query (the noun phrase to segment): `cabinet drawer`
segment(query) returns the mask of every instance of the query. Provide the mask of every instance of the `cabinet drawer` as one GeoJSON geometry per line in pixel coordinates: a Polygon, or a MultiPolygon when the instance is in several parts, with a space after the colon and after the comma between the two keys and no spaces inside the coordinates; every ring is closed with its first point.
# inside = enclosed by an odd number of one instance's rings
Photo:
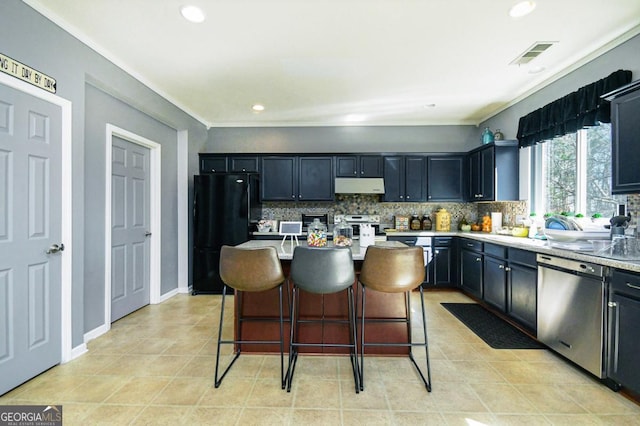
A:
{"type": "Polygon", "coordinates": [[[462,241],[461,239],[461,244],[460,248],[470,250],[477,251],[481,252],[483,249],[483,243],[479,241],[467,239],[463,239],[462,241]]]}
{"type": "Polygon", "coordinates": [[[440,247],[447,247],[451,246],[452,242],[452,238],[450,237],[433,237],[433,246],[440,247]]]}
{"type": "Polygon", "coordinates": [[[506,247],[504,246],[489,243],[485,243],[483,252],[486,254],[500,258],[505,258],[506,256],[506,247]]]}
{"type": "Polygon", "coordinates": [[[417,242],[418,237],[412,236],[387,236],[387,240],[390,241],[395,241],[403,243],[409,246],[415,246],[417,242]]]}
{"type": "Polygon", "coordinates": [[[536,257],[536,253],[532,251],[525,250],[514,248],[508,248],[508,258],[510,262],[516,263],[533,267],[537,267],[536,257]]]}
{"type": "Polygon", "coordinates": [[[637,299],[640,299],[640,275],[635,274],[614,269],[611,284],[611,291],[613,292],[625,294],[637,299]]]}

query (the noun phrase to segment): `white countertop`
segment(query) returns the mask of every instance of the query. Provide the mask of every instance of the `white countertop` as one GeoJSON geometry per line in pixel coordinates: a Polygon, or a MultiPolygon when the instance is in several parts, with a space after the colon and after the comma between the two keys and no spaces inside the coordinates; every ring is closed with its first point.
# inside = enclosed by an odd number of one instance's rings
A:
{"type": "Polygon", "coordinates": [[[425,231],[411,231],[403,232],[396,231],[387,233],[387,237],[420,236],[425,237],[454,236],[472,239],[484,242],[494,243],[544,254],[552,255],[580,261],[596,263],[597,264],[635,272],[640,272],[640,260],[633,260],[618,258],[596,256],[587,251],[576,251],[563,249],[551,246],[548,241],[526,238],[479,232],[467,232],[455,231],[447,232],[425,231]]]}
{"type": "MultiPolygon", "coordinates": [[[[293,255],[293,251],[296,246],[295,241],[291,244],[291,238],[289,238],[281,245],[282,240],[251,240],[241,244],[237,247],[256,248],[272,246],[277,249],[279,258],[282,260],[291,260],[293,255]]],[[[358,240],[354,240],[351,247],[352,255],[354,260],[363,260],[366,252],[366,248],[361,248],[358,240]]],[[[375,245],[395,247],[405,247],[405,244],[399,242],[381,241],[376,241],[375,245]]],[[[305,239],[299,239],[299,245],[306,247],[307,243],[305,239]]],[[[327,247],[333,247],[333,242],[328,242],[327,247]]]]}

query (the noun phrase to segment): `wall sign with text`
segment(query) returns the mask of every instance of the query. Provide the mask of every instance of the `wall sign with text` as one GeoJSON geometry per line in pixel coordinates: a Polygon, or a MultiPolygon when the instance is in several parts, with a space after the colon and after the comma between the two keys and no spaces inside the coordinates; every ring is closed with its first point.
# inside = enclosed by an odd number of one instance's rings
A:
{"type": "Polygon", "coordinates": [[[56,93],[56,80],[51,77],[13,59],[0,53],[0,71],[48,91],[52,93],[56,93]]]}

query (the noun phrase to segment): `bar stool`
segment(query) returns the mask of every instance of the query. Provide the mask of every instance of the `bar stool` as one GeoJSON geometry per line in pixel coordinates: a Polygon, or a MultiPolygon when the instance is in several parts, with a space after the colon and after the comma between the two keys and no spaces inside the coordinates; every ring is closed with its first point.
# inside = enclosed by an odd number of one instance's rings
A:
{"type": "Polygon", "coordinates": [[[369,246],[366,252],[359,278],[362,288],[361,304],[362,308],[360,375],[360,384],[362,391],[364,387],[364,358],[365,348],[371,346],[384,346],[409,347],[409,358],[417,370],[425,385],[428,392],[431,392],[431,381],[427,337],[425,308],[423,290],[421,285],[425,277],[425,267],[422,247],[397,247],[369,246]],[[405,317],[389,318],[375,318],[366,319],[366,289],[387,293],[404,293],[405,303],[405,317]],[[365,342],[365,323],[385,323],[406,323],[408,338],[408,342],[365,342]],[[411,291],[419,286],[422,311],[424,342],[413,342],[411,328],[411,308],[410,299],[411,291]],[[426,378],[417,363],[411,349],[416,346],[424,347],[426,355],[426,378]]]}
{"type": "Polygon", "coordinates": [[[298,246],[294,250],[291,266],[290,279],[293,283],[293,296],[290,315],[291,321],[289,363],[286,376],[287,380],[287,392],[290,392],[297,359],[299,347],[340,347],[349,348],[356,393],[360,392],[356,332],[355,299],[353,291],[353,285],[356,281],[351,250],[345,247],[341,248],[333,247],[304,247],[298,246]],[[325,318],[324,311],[320,319],[300,319],[300,290],[310,293],[323,295],[347,291],[348,313],[348,320],[325,318]],[[348,324],[349,330],[349,343],[319,342],[299,342],[299,328],[301,323],[313,323],[320,324],[337,323],[348,324]]]}
{"type": "Polygon", "coordinates": [[[282,285],[285,279],[277,252],[274,247],[254,248],[240,248],[228,246],[223,246],[221,250],[220,263],[220,275],[224,285],[223,290],[217,346],[215,373],[215,388],[219,387],[223,379],[240,355],[242,344],[280,344],[281,386],[283,390],[285,386],[284,367],[284,342],[282,285]],[[242,310],[242,292],[259,292],[271,290],[276,288],[279,290],[279,320],[267,318],[244,318],[242,310]],[[272,322],[278,321],[280,340],[242,340],[242,324],[244,320],[272,322]],[[222,340],[222,334],[227,286],[236,290],[238,312],[236,314],[236,338],[232,340],[222,340]],[[221,344],[232,344],[236,345],[234,356],[220,377],[218,377],[221,344]]]}

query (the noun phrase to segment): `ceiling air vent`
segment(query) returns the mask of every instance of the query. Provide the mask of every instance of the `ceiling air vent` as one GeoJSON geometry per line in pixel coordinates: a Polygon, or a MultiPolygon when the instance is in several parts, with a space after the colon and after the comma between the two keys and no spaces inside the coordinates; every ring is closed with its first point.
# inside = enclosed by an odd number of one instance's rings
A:
{"type": "Polygon", "coordinates": [[[553,41],[547,41],[545,42],[536,42],[529,48],[510,63],[510,65],[522,65],[526,64],[530,62],[541,54],[557,42],[553,41]]]}

